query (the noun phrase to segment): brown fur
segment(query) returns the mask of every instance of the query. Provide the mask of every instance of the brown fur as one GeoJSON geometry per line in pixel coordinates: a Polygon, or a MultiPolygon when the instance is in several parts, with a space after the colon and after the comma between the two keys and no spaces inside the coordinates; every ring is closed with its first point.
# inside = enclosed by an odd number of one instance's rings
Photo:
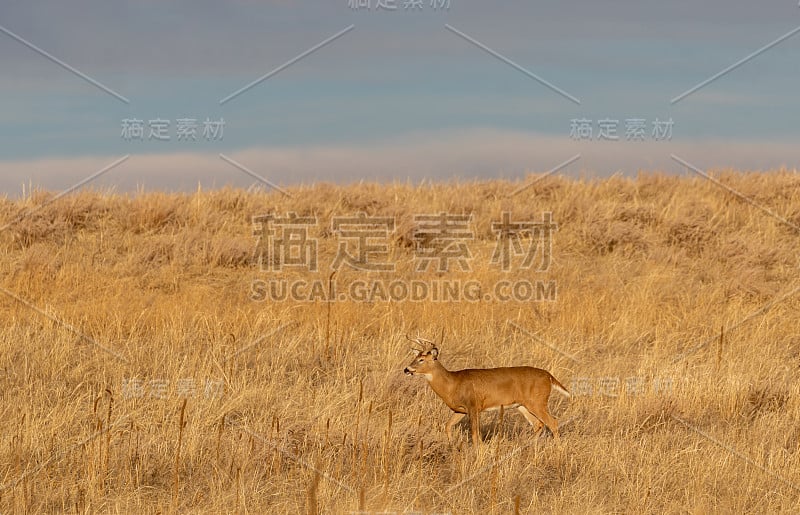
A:
{"type": "Polygon", "coordinates": [[[405,370],[406,374],[426,376],[432,389],[448,406],[454,413],[446,427],[448,440],[452,440],[452,427],[465,415],[470,416],[470,426],[473,443],[477,445],[480,438],[479,429],[479,416],[482,411],[493,409],[516,407],[536,429],[537,433],[541,431],[543,424],[553,433],[555,439],[559,438],[557,420],[546,410],[552,387],[569,396],[569,392],[548,372],[542,369],[526,366],[448,371],[438,360],[438,349],[435,347],[425,352],[420,351],[405,370]]]}

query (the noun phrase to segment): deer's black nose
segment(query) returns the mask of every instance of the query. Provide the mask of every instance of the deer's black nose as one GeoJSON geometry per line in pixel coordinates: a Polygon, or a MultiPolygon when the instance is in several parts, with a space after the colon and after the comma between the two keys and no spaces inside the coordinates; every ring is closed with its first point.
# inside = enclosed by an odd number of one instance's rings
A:
{"type": "Polygon", "coordinates": [[[411,370],[408,369],[410,368],[405,368],[404,371],[405,374],[410,375],[412,374],[411,370]]]}

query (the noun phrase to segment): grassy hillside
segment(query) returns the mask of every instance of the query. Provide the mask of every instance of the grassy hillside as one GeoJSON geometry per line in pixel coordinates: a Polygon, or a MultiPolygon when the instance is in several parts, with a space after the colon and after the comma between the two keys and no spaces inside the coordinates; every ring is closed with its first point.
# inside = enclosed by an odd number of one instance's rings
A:
{"type": "Polygon", "coordinates": [[[52,192],[0,204],[0,260],[0,512],[402,512],[449,513],[498,512],[723,512],[796,511],[800,505],[800,323],[800,176],[789,173],[750,174],[727,172],[715,175],[720,185],[695,176],[646,175],[589,182],[548,176],[513,196],[522,183],[490,182],[296,187],[288,192],[200,191],[193,194],[78,192],[55,200],[52,192]],[[537,438],[519,413],[483,415],[484,444],[476,450],[469,443],[466,422],[458,426],[458,443],[449,447],[443,428],[450,412],[422,380],[401,374],[410,357],[406,334],[438,340],[444,328],[441,361],[449,368],[531,365],[549,370],[574,394],[570,401],[554,393],[549,407],[561,423],[561,441],[537,438]],[[395,270],[367,272],[343,266],[333,278],[343,299],[262,300],[257,286],[275,279],[327,286],[341,237],[331,227],[332,218],[363,213],[395,220],[383,259],[395,270]],[[417,271],[414,214],[471,214],[468,269],[417,271]],[[515,220],[536,221],[549,211],[558,227],[552,238],[552,260],[547,270],[521,269],[517,255],[507,273],[491,262],[497,239],[491,227],[505,211],[515,220]],[[255,262],[261,248],[253,216],[290,213],[317,219],[306,230],[317,245],[317,270],[255,262]],[[478,300],[398,302],[380,295],[364,301],[348,289],[358,283],[480,284],[478,300]],[[557,296],[523,301],[486,298],[501,281],[555,284],[557,296]]]}

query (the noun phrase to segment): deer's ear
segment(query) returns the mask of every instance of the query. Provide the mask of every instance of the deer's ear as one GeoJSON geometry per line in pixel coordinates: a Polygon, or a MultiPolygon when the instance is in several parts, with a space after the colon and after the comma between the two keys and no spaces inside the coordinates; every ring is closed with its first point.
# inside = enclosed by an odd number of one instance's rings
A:
{"type": "Polygon", "coordinates": [[[439,352],[438,348],[434,347],[430,350],[430,352],[431,356],[435,359],[439,358],[438,357],[439,352]]]}

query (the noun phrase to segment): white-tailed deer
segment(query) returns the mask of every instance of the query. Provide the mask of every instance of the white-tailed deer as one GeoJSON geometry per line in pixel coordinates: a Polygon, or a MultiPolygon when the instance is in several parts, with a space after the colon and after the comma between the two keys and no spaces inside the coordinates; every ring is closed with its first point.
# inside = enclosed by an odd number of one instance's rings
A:
{"type": "MultiPolygon", "coordinates": [[[[465,415],[469,415],[470,427],[473,444],[477,446],[480,439],[480,413],[484,411],[495,411],[502,406],[504,410],[516,408],[534,428],[536,437],[542,432],[542,423],[551,431],[555,439],[559,438],[557,420],[549,414],[547,407],[552,387],[570,398],[570,394],[563,385],[545,370],[527,366],[449,371],[438,361],[439,351],[435,346],[427,350],[412,349],[416,352],[414,359],[404,370],[404,374],[424,376],[433,390],[446,404],[454,412],[446,426],[448,441],[452,442],[452,429],[465,415]]],[[[417,344],[431,343],[416,339],[417,344]]]]}

